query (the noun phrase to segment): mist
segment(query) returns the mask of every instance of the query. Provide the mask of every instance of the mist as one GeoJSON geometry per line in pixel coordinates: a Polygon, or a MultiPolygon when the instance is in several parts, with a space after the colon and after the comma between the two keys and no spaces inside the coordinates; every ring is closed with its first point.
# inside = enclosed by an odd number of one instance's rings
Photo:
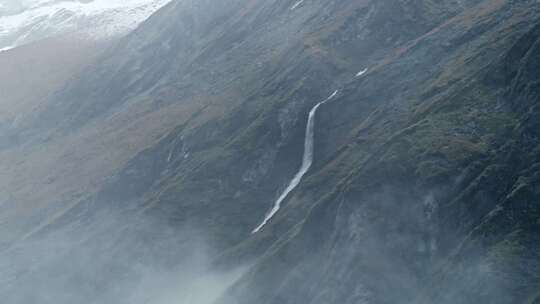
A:
{"type": "Polygon", "coordinates": [[[58,223],[37,232],[14,244],[0,253],[0,290],[4,303],[30,304],[35,303],[51,304],[86,303],[129,303],[140,304],[149,303],[166,304],[171,303],[210,304],[238,279],[244,271],[243,266],[221,272],[211,272],[209,267],[214,251],[207,244],[202,230],[185,227],[179,228],[165,225],[146,215],[135,215],[108,208],[92,214],[80,214],[81,222],[65,224],[58,223]]]}

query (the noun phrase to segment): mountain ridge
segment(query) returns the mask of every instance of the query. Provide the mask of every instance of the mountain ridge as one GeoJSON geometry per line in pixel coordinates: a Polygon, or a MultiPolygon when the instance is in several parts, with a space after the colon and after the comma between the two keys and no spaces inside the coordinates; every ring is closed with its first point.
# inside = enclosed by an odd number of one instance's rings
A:
{"type": "Polygon", "coordinates": [[[75,33],[81,37],[92,40],[112,39],[112,37],[124,35],[132,30],[141,22],[147,18],[156,10],[169,2],[165,0],[109,1],[96,0],[86,1],[69,1],[31,1],[13,6],[6,6],[4,15],[0,7],[0,50],[5,51],[26,44],[46,38],[75,33]]]}

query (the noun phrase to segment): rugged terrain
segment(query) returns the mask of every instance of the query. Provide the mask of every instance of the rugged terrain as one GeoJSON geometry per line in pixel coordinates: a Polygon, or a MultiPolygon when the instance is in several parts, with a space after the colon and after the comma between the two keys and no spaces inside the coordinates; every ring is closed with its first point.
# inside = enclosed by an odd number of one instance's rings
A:
{"type": "Polygon", "coordinates": [[[43,286],[39,293],[62,303],[134,302],[118,290],[118,283],[133,287],[131,280],[144,281],[145,277],[134,265],[149,267],[160,274],[182,270],[202,246],[206,255],[199,268],[227,274],[219,303],[540,303],[540,278],[539,135],[540,7],[535,0],[470,0],[466,1],[398,0],[284,1],[272,0],[174,1],[98,56],[95,62],[71,79],[30,114],[3,129],[1,190],[8,194],[2,204],[2,255],[20,262],[0,266],[14,274],[2,284],[12,303],[33,303],[32,295],[17,286],[43,286]],[[308,112],[337,90],[337,94],[317,110],[313,164],[275,216],[258,233],[252,233],[301,165],[308,112]],[[52,255],[35,260],[32,251],[61,238],[52,255]]]}

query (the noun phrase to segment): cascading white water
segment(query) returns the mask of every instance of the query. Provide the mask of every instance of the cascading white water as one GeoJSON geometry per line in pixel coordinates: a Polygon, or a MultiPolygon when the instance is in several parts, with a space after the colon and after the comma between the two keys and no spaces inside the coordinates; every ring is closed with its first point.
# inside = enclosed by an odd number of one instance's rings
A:
{"type": "Polygon", "coordinates": [[[285,190],[284,190],[276,201],[272,209],[268,212],[263,221],[258,227],[254,229],[252,233],[258,233],[267,223],[279,210],[283,201],[291,191],[295,189],[298,185],[311,166],[313,161],[314,143],[314,138],[315,116],[318,109],[321,105],[327,102],[337,95],[338,91],[337,90],[326,99],[318,103],[310,110],[305,133],[304,151],[301,168],[300,169],[289,183],[285,190]]]}
{"type": "Polygon", "coordinates": [[[291,10],[294,10],[295,9],[299,6],[304,2],[304,0],[300,0],[296,2],[291,8],[291,10]]]}
{"type": "Polygon", "coordinates": [[[359,77],[365,74],[368,70],[368,68],[366,68],[362,70],[355,75],[355,77],[359,77]]]}

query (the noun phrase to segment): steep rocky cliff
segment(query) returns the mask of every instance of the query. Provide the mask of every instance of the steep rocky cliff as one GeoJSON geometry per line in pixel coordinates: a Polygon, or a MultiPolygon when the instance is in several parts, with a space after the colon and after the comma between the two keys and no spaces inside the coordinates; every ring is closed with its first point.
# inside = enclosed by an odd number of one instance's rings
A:
{"type": "MultiPolygon", "coordinates": [[[[75,154],[111,153],[110,157],[44,159],[51,164],[70,169],[70,162],[84,161],[83,172],[94,172],[75,186],[70,183],[81,171],[68,169],[50,185],[70,192],[86,194],[62,199],[65,209],[51,218],[47,214],[16,231],[25,238],[12,237],[7,248],[65,231],[86,237],[80,242],[101,258],[94,272],[59,276],[58,282],[74,277],[91,281],[111,265],[147,262],[166,268],[181,265],[193,242],[204,241],[209,248],[207,268],[219,271],[249,266],[216,303],[539,303],[540,285],[539,131],[540,7],[536,0],[464,0],[458,1],[406,0],[277,1],[229,0],[225,1],[177,1],[167,5],[101,57],[100,62],[71,82],[36,114],[9,131],[21,138],[11,152],[34,147],[76,144],[75,154]],[[321,105],[316,115],[313,165],[273,218],[259,232],[251,234],[301,165],[308,112],[337,89],[334,99],[321,105]],[[115,229],[116,218],[103,226],[101,219],[111,213],[122,218],[122,229],[115,229]],[[107,147],[91,139],[106,137],[107,147]],[[203,237],[185,231],[203,231],[203,237]],[[150,219],[160,225],[144,225],[150,219]]],[[[46,271],[21,277],[23,282],[34,282],[50,275],[46,271]]],[[[109,280],[121,280],[130,267],[120,267],[109,280]]],[[[105,290],[114,299],[114,292],[99,284],[84,291],[105,290]]]]}

